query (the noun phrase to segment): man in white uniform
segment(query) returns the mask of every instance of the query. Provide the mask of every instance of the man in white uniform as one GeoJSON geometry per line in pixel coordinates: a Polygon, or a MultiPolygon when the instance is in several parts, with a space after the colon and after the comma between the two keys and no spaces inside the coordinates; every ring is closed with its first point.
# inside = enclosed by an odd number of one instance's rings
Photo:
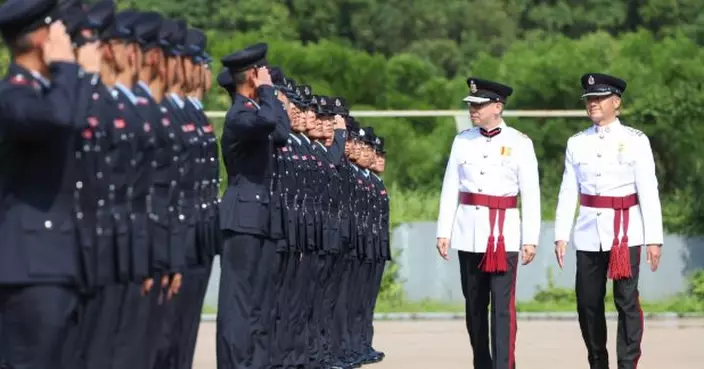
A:
{"type": "Polygon", "coordinates": [[[538,165],[532,141],[524,134],[506,125],[502,118],[505,101],[512,93],[512,89],[506,85],[470,77],[467,82],[472,93],[464,99],[469,105],[474,128],[459,133],[454,140],[446,169],[441,197],[437,233],[437,250],[447,260],[449,246],[458,250],[463,293],[466,301],[466,321],[474,356],[474,369],[515,369],[515,338],[516,332],[515,295],[518,255],[522,245],[524,266],[533,260],[539,238],[541,210],[538,165]],[[488,305],[491,299],[491,352],[489,346],[488,305]],[[517,207],[519,191],[521,196],[522,223],[517,207]]]}
{"type": "Polygon", "coordinates": [[[579,199],[580,209],[574,230],[574,245],[577,250],[576,291],[580,326],[587,349],[590,369],[608,369],[607,336],[604,305],[607,277],[614,280],[613,291],[615,304],[619,313],[617,341],[618,369],[635,369],[641,354],[640,346],[643,333],[643,314],[639,304],[638,279],[642,244],[647,246],[647,259],[653,271],[657,269],[660,258],[660,247],[663,243],[662,218],[654,160],[648,138],[642,131],[623,125],[618,119],[622,94],[626,88],[626,81],[604,74],[591,73],[581,77],[587,112],[594,125],[570,138],[567,143],[564,172],[556,212],[555,240],[558,265],[563,268],[566,248],[574,218],[575,205],[579,199]]]}

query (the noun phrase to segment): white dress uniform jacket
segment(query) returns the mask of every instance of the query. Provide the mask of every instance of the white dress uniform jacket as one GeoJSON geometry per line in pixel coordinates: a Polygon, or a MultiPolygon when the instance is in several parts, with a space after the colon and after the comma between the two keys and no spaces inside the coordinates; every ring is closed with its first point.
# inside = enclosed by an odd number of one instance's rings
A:
{"type": "MultiPolygon", "coordinates": [[[[507,252],[519,252],[521,244],[537,245],[541,226],[541,210],[538,165],[532,141],[528,136],[508,126],[503,121],[499,126],[501,133],[491,138],[484,137],[477,127],[463,131],[456,136],[453,143],[444,178],[440,203],[437,230],[437,238],[449,238],[451,248],[463,251],[481,253],[485,253],[490,232],[489,209],[483,206],[464,205],[459,202],[459,192],[467,192],[495,196],[516,196],[520,193],[522,224],[518,209],[507,209],[504,227],[505,248],[507,252]]],[[[494,230],[495,235],[499,234],[497,223],[494,230]]]]}
{"type": "MultiPolygon", "coordinates": [[[[628,232],[628,246],[663,243],[663,232],[661,208],[653,155],[648,137],[641,131],[621,124],[618,119],[614,122],[604,127],[593,126],[573,136],[568,140],[565,156],[565,168],[559,194],[556,213],[555,240],[569,241],[574,217],[575,207],[581,193],[589,195],[617,197],[637,194],[639,204],[630,208],[628,232]]],[[[574,246],[580,251],[607,251],[611,249],[614,236],[614,210],[581,206],[574,230],[574,246]]],[[[622,227],[619,236],[623,236],[622,227]]]]}

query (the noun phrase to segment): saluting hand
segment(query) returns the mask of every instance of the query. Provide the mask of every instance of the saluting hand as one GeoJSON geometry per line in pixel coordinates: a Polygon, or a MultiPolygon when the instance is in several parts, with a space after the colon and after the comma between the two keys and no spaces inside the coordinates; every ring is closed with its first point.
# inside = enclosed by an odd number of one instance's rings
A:
{"type": "Polygon", "coordinates": [[[259,87],[265,85],[271,86],[273,84],[272,82],[270,73],[267,67],[261,67],[257,69],[255,80],[254,78],[255,87],[259,87]]]}
{"type": "Polygon", "coordinates": [[[555,243],[556,247],[555,248],[555,252],[558,264],[561,270],[564,268],[564,259],[566,252],[567,246],[567,242],[565,241],[556,241],[555,243]]]}
{"type": "Polygon", "coordinates": [[[533,261],[536,254],[536,246],[534,245],[529,245],[525,244],[527,245],[523,245],[522,252],[522,264],[525,265],[529,264],[533,261]]]}
{"type": "Polygon", "coordinates": [[[78,50],[78,62],[83,68],[86,72],[91,73],[99,73],[102,59],[102,56],[99,49],[100,45],[99,41],[94,41],[81,46],[78,50]]]}
{"type": "Polygon", "coordinates": [[[449,260],[449,253],[448,255],[449,247],[449,239],[445,238],[437,238],[437,249],[441,257],[445,260],[449,260]]]}
{"type": "Polygon", "coordinates": [[[336,130],[339,129],[346,129],[345,119],[341,116],[339,115],[335,115],[334,118],[334,128],[332,128],[336,130]]]}
{"type": "Polygon", "coordinates": [[[660,262],[661,256],[661,249],[660,245],[654,245],[652,244],[647,246],[647,261],[651,268],[653,272],[657,270],[660,262]]]}
{"type": "Polygon", "coordinates": [[[43,51],[44,60],[47,65],[53,62],[75,62],[76,59],[73,50],[72,44],[63,22],[59,21],[50,24],[48,37],[44,44],[43,51]]]}

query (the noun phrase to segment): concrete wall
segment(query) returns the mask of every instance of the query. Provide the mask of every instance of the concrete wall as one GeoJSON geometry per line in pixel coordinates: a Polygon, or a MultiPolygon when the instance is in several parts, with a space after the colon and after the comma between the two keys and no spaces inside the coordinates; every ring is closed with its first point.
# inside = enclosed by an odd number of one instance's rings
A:
{"type": "MultiPolygon", "coordinates": [[[[456,252],[451,255],[451,260],[447,262],[438,257],[435,247],[435,222],[417,222],[404,224],[396,228],[392,235],[393,248],[400,250],[400,255],[397,260],[407,296],[414,300],[428,299],[459,302],[463,301],[459,280],[459,270],[456,252]]],[[[687,238],[675,235],[666,235],[660,269],[654,274],[646,263],[645,250],[642,259],[640,283],[642,297],[647,300],[663,299],[683,291],[686,287],[686,276],[694,270],[704,267],[704,238],[687,238]]],[[[538,289],[547,285],[549,269],[553,271],[553,279],[556,285],[573,288],[575,273],[575,253],[573,249],[568,250],[565,270],[560,271],[555,260],[553,243],[554,223],[547,222],[542,225],[541,239],[536,258],[529,266],[520,266],[516,295],[518,300],[531,300],[538,289]]],[[[215,260],[210,283],[206,297],[206,305],[216,307],[220,273],[219,260],[215,260]]]]}
{"type": "MultiPolygon", "coordinates": [[[[448,301],[462,301],[458,260],[456,252],[451,253],[451,260],[447,262],[438,257],[435,247],[435,230],[436,226],[434,222],[406,223],[395,229],[392,238],[394,247],[400,250],[399,262],[401,266],[401,275],[405,282],[405,289],[410,299],[416,300],[426,298],[448,301]]],[[[697,268],[704,268],[704,238],[687,238],[674,235],[666,235],[661,263],[657,272],[651,272],[646,262],[645,249],[643,253],[640,280],[641,296],[647,300],[663,299],[685,290],[687,275],[697,268]]],[[[554,223],[547,222],[542,225],[540,242],[535,260],[529,266],[520,266],[516,295],[518,300],[531,300],[538,289],[547,285],[549,271],[552,270],[554,283],[559,286],[573,288],[575,277],[575,250],[570,248],[566,256],[565,269],[560,271],[555,259],[553,239],[554,235],[554,223]]]]}

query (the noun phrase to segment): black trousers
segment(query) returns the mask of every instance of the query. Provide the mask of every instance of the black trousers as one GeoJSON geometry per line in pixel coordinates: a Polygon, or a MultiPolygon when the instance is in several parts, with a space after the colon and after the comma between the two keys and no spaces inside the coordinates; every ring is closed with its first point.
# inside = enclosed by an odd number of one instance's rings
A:
{"type": "Polygon", "coordinates": [[[276,271],[280,270],[279,265],[283,262],[276,250],[276,242],[262,237],[228,232],[225,237],[221,258],[221,273],[217,321],[216,346],[218,369],[264,369],[270,367],[270,356],[271,332],[273,328],[274,308],[278,292],[275,288],[276,271]]]}
{"type": "Polygon", "coordinates": [[[515,369],[515,345],[517,329],[515,303],[515,291],[517,272],[518,252],[507,252],[507,259],[508,271],[503,273],[485,273],[479,266],[484,255],[483,253],[474,253],[459,251],[459,258],[462,289],[466,302],[466,323],[473,352],[474,369],[515,369]],[[489,333],[488,308],[491,300],[491,348],[489,344],[489,333]]]}
{"type": "Polygon", "coordinates": [[[365,319],[364,342],[365,346],[371,348],[372,346],[374,331],[373,323],[374,319],[374,313],[377,299],[381,286],[385,265],[385,260],[375,260],[372,266],[372,278],[370,282],[369,294],[365,300],[366,304],[365,319]]]}
{"type": "Polygon", "coordinates": [[[200,324],[203,305],[211,271],[211,264],[191,267],[183,273],[183,284],[179,293],[183,307],[179,319],[175,324],[180,324],[182,327],[178,343],[179,349],[178,366],[174,369],[191,369],[194,359],[198,332],[200,324]]]}
{"type": "Polygon", "coordinates": [[[34,369],[61,368],[63,360],[63,346],[71,326],[76,324],[76,310],[79,300],[79,296],[76,290],[68,286],[54,285],[45,285],[13,286],[0,286],[0,315],[2,330],[0,338],[0,358],[4,359],[13,369],[34,369]]]}
{"type": "Polygon", "coordinates": [[[353,260],[345,254],[340,257],[339,287],[337,292],[336,299],[333,309],[332,345],[332,354],[335,359],[342,360],[346,359],[351,349],[351,339],[348,326],[349,320],[349,289],[353,288],[350,283],[351,279],[353,260]]]}
{"type": "MultiPolygon", "coordinates": [[[[603,369],[608,368],[607,335],[604,300],[606,295],[606,286],[610,252],[593,252],[577,251],[577,258],[576,291],[579,320],[582,335],[587,348],[589,365],[591,369],[603,369]]],[[[614,302],[618,312],[617,353],[619,369],[636,369],[641,353],[641,343],[644,329],[643,314],[639,301],[638,283],[641,254],[641,246],[629,248],[632,278],[624,280],[617,280],[613,282],[614,302]]]]}
{"type": "Polygon", "coordinates": [[[349,321],[348,325],[350,338],[350,351],[349,356],[355,358],[361,357],[368,350],[364,345],[364,338],[363,334],[364,328],[364,299],[368,278],[371,273],[371,269],[372,263],[365,260],[358,259],[353,262],[355,263],[353,272],[349,300],[349,321]]]}
{"type": "Polygon", "coordinates": [[[287,365],[307,366],[309,363],[309,355],[310,315],[312,307],[312,302],[313,292],[311,286],[314,282],[311,278],[311,269],[314,268],[317,261],[317,255],[313,253],[305,253],[301,256],[297,255],[296,260],[291,267],[293,276],[290,321],[288,326],[292,335],[291,346],[287,353],[286,360],[287,365]]]}

